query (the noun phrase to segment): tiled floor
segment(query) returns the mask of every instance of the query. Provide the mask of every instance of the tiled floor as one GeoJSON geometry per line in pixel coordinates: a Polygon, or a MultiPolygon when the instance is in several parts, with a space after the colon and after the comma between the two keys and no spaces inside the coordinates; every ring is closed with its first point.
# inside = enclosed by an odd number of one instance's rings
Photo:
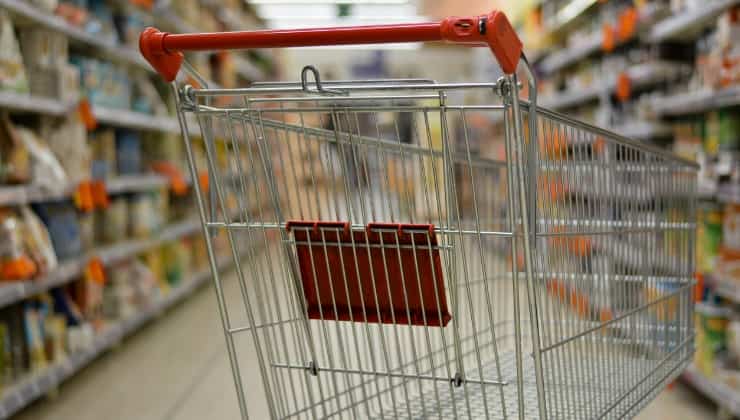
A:
{"type": "MultiPolygon", "coordinates": [[[[238,419],[238,408],[215,299],[211,287],[206,287],[157,321],[127,340],[118,348],[102,357],[62,386],[58,395],[41,400],[16,417],[20,420],[115,420],[119,419],[160,420],[238,419]]],[[[672,389],[662,392],[638,418],[642,420],[689,420],[715,418],[716,409],[680,383],[672,389]]],[[[232,281],[227,281],[227,296],[237,296],[238,292],[232,281]]],[[[261,399],[261,392],[247,392],[247,399],[261,399]]]]}

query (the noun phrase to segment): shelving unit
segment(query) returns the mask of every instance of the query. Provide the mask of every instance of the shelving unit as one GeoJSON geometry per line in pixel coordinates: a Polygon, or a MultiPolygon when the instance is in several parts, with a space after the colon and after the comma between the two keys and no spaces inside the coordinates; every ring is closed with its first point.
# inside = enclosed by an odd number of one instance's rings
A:
{"type": "MultiPolygon", "coordinates": [[[[601,94],[608,94],[614,91],[617,83],[613,77],[609,79],[601,82],[594,82],[592,86],[559,92],[542,98],[539,103],[546,108],[561,109],[579,105],[598,99],[601,94]]],[[[662,62],[649,62],[629,68],[625,73],[630,81],[632,89],[641,89],[660,82],[669,81],[677,77],[680,73],[680,67],[674,63],[662,62]]]]}
{"type": "MultiPolygon", "coordinates": [[[[39,186],[30,186],[22,185],[20,186],[0,186],[0,203],[6,206],[13,205],[20,205],[38,202],[46,202],[67,199],[71,199],[76,186],[70,186],[53,191],[39,186]]],[[[163,187],[169,185],[169,180],[165,177],[154,174],[142,174],[140,175],[124,175],[106,180],[105,184],[108,194],[116,194],[130,192],[141,192],[163,187]]]]}
{"type": "Polygon", "coordinates": [[[671,40],[682,40],[696,36],[697,32],[705,28],[715,18],[724,11],[735,5],[740,4],[740,0],[710,0],[702,3],[702,6],[677,14],[660,22],[653,27],[648,38],[652,42],[663,42],[671,40]]]}
{"type": "Polygon", "coordinates": [[[735,86],[716,91],[706,90],[695,92],[683,93],[670,95],[654,100],[651,109],[657,115],[663,117],[672,117],[690,114],[702,113],[720,108],[740,105],[740,86],[735,86]]]}
{"type": "Polygon", "coordinates": [[[734,416],[740,416],[740,396],[731,388],[723,383],[711,379],[702,374],[695,366],[691,365],[682,373],[682,378],[689,383],[703,394],[714,402],[722,409],[726,410],[734,416]]]}
{"type": "MultiPolygon", "coordinates": [[[[84,350],[70,354],[65,360],[51,365],[42,371],[35,374],[4,390],[0,399],[0,419],[8,418],[33,401],[53,390],[62,382],[81,370],[106,351],[114,347],[126,337],[139,329],[148,322],[156,318],[173,306],[183,300],[208,281],[212,276],[209,268],[196,273],[162,298],[156,301],[133,316],[107,325],[103,331],[97,334],[91,346],[84,350]]],[[[218,263],[219,270],[225,270],[233,266],[233,258],[224,256],[218,263]]]]}
{"type": "Polygon", "coordinates": [[[72,42],[84,45],[98,50],[108,59],[148,71],[153,73],[154,71],[151,67],[135,49],[97,38],[96,36],[88,33],[81,29],[71,25],[62,18],[48,14],[25,1],[17,0],[0,0],[0,8],[4,9],[20,20],[56,31],[65,36],[72,42]]]}
{"type": "Polygon", "coordinates": [[[197,232],[200,226],[198,220],[193,219],[170,225],[157,234],[157,238],[130,240],[107,246],[81,257],[62,262],[57,268],[39,278],[25,281],[0,284],[0,308],[67,283],[81,275],[88,261],[93,258],[98,257],[105,264],[110,264],[130,258],[164,243],[184,237],[197,232]]]}
{"type": "MultiPolygon", "coordinates": [[[[132,317],[110,323],[95,337],[91,346],[83,350],[70,353],[64,360],[50,365],[42,371],[33,373],[14,384],[4,384],[0,396],[0,419],[8,418],[36,399],[51,392],[63,381],[75,374],[124,338],[186,297],[211,278],[210,268],[196,272],[162,297],[141,308],[132,317]]],[[[60,286],[71,283],[82,276],[90,261],[99,259],[105,267],[130,259],[168,243],[200,233],[200,219],[193,217],[167,225],[147,238],[126,239],[113,244],[97,245],[84,255],[60,262],[55,268],[30,280],[0,283],[0,308],[11,306],[60,286]]],[[[89,33],[62,18],[35,6],[28,0],[0,0],[0,9],[10,14],[13,24],[48,29],[66,38],[74,51],[125,67],[127,72],[146,75],[153,80],[156,76],[154,71],[141,56],[137,48],[89,33]]],[[[135,130],[180,134],[180,125],[175,115],[155,115],[142,113],[127,109],[116,109],[93,105],[92,114],[98,125],[135,130]]],[[[0,91],[0,109],[10,112],[15,120],[25,121],[26,114],[56,117],[63,117],[78,111],[78,101],[68,103],[55,99],[8,91],[0,91]]],[[[9,207],[41,202],[73,199],[77,184],[51,190],[35,185],[2,185],[0,189],[0,206],[9,207]]],[[[170,179],[150,172],[134,175],[121,175],[104,180],[107,194],[144,192],[170,186],[170,179]]],[[[173,32],[193,32],[201,30],[185,22],[166,8],[156,7],[151,11],[151,19],[163,29],[173,32]]],[[[251,81],[263,81],[268,75],[244,53],[233,53],[234,70],[241,78],[251,81]]],[[[232,14],[217,2],[209,2],[208,6],[230,30],[245,29],[237,14],[232,14]]],[[[231,254],[224,252],[218,263],[219,269],[226,270],[234,264],[231,254]]],[[[190,135],[201,136],[197,122],[189,121],[190,135]]],[[[125,1],[110,1],[112,7],[136,7],[125,1]]]]}

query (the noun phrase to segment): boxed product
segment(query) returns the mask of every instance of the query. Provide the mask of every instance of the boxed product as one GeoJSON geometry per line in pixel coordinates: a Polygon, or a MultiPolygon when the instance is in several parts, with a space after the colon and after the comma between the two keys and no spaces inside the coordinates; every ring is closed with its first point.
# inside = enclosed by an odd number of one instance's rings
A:
{"type": "Polygon", "coordinates": [[[93,132],[88,133],[88,137],[92,155],[91,173],[93,179],[105,179],[114,176],[116,172],[116,148],[115,131],[112,129],[99,129],[93,132]]]}
{"type": "Polygon", "coordinates": [[[27,68],[35,71],[53,69],[60,69],[68,64],[68,46],[67,37],[61,36],[56,32],[35,26],[24,26],[19,31],[19,39],[21,51],[23,55],[24,63],[27,68]]]}
{"type": "Polygon", "coordinates": [[[129,201],[129,209],[128,213],[129,219],[129,232],[132,237],[139,238],[149,237],[155,231],[158,217],[155,211],[153,197],[149,194],[144,193],[132,195],[129,201]]]}
{"type": "Polygon", "coordinates": [[[164,246],[162,251],[163,255],[163,260],[167,281],[169,285],[174,286],[180,283],[190,273],[189,258],[189,251],[186,245],[180,241],[176,241],[164,246]]]}
{"type": "Polygon", "coordinates": [[[24,68],[23,60],[18,42],[16,38],[12,21],[8,15],[4,10],[0,10],[0,90],[9,90],[19,92],[28,92],[27,72],[24,68]]]}
{"type": "Polygon", "coordinates": [[[109,280],[105,286],[103,294],[103,307],[106,318],[111,319],[120,319],[132,316],[136,311],[136,292],[133,283],[137,281],[136,277],[132,271],[130,261],[117,265],[108,270],[109,280]]]}
{"type": "Polygon", "coordinates": [[[54,249],[58,259],[61,260],[78,257],[83,251],[79,225],[76,210],[70,202],[59,202],[55,203],[37,203],[32,206],[46,226],[49,232],[54,249]]]}
{"type": "Polygon", "coordinates": [[[132,174],[136,174],[142,172],[141,142],[139,132],[126,129],[116,129],[116,145],[117,171],[119,175],[132,174]]]}
{"type": "Polygon", "coordinates": [[[111,198],[108,208],[103,211],[96,213],[97,236],[100,242],[107,243],[111,243],[123,240],[127,237],[128,225],[128,204],[125,196],[116,196],[111,198]]]}

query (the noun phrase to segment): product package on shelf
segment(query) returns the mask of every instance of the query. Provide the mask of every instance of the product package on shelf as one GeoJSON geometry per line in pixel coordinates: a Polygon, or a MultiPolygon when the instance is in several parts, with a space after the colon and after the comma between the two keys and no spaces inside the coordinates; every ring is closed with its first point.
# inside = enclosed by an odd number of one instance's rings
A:
{"type": "Polygon", "coordinates": [[[2,114],[0,117],[0,183],[5,184],[26,183],[30,181],[31,177],[31,157],[28,150],[20,138],[15,129],[7,114],[2,114]]]}
{"type": "Polygon", "coordinates": [[[57,258],[61,261],[80,256],[83,250],[83,246],[80,232],[80,228],[75,207],[69,202],[58,202],[54,203],[38,203],[33,205],[33,208],[47,227],[57,258]]]}
{"type": "Polygon", "coordinates": [[[90,146],[92,154],[91,173],[91,178],[103,180],[115,176],[117,171],[116,156],[116,143],[115,130],[107,128],[100,128],[88,134],[88,142],[90,146]]]}
{"type": "Polygon", "coordinates": [[[79,70],[68,63],[68,49],[67,38],[62,36],[55,32],[32,26],[24,26],[19,32],[20,47],[29,79],[30,92],[34,95],[59,99],[71,103],[79,97],[79,70]]]}
{"type": "Polygon", "coordinates": [[[11,209],[0,209],[0,279],[5,281],[24,280],[29,279],[38,272],[38,267],[29,254],[24,239],[24,228],[22,219],[11,209]]]}
{"type": "Polygon", "coordinates": [[[20,92],[27,92],[29,87],[28,84],[27,73],[24,67],[23,60],[18,41],[16,37],[12,21],[5,11],[0,10],[0,91],[5,90],[20,92]]]}
{"type": "Polygon", "coordinates": [[[128,232],[128,199],[123,195],[118,195],[110,198],[109,206],[104,210],[95,212],[96,222],[96,236],[98,243],[113,243],[126,239],[128,232]]]}
{"type": "Polygon", "coordinates": [[[117,129],[115,137],[116,139],[116,160],[117,172],[120,175],[135,174],[142,172],[142,167],[141,142],[140,133],[136,131],[125,129],[117,129]]]}
{"type": "Polygon", "coordinates": [[[93,58],[74,55],[70,57],[70,62],[79,69],[81,86],[81,94],[85,96],[90,102],[93,105],[116,109],[131,109],[131,96],[132,92],[130,75],[126,69],[112,63],[93,58]]]}
{"type": "Polygon", "coordinates": [[[69,184],[75,185],[90,178],[92,158],[90,147],[87,140],[87,129],[76,112],[62,118],[53,119],[49,118],[42,120],[40,132],[42,137],[46,142],[53,153],[63,167],[69,184]]]}

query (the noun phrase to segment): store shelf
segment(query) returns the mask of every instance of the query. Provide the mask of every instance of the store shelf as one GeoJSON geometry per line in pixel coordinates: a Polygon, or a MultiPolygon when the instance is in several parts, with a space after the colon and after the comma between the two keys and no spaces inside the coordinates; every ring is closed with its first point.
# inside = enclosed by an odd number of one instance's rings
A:
{"type": "Polygon", "coordinates": [[[717,190],[717,198],[720,202],[729,203],[740,204],[740,185],[734,184],[724,184],[719,186],[717,190]]]}
{"type": "MultiPolygon", "coordinates": [[[[75,188],[71,186],[55,190],[51,190],[37,186],[0,186],[0,205],[5,206],[22,205],[37,202],[45,202],[72,198],[75,188]]],[[[140,175],[124,175],[113,178],[106,181],[106,189],[109,194],[116,194],[128,192],[137,192],[146,191],[165,186],[169,184],[168,179],[162,176],[151,174],[142,174],[140,175]]]]}
{"type": "MultiPolygon", "coordinates": [[[[571,89],[551,95],[543,98],[539,101],[542,106],[553,109],[559,109],[571,107],[583,104],[597,99],[602,94],[610,94],[616,87],[616,79],[612,77],[602,83],[596,81],[590,86],[583,88],[571,89]]],[[[673,79],[680,74],[682,67],[677,63],[655,61],[633,66],[626,73],[631,83],[631,89],[636,90],[661,82],[673,79]]]]}
{"type": "Polygon", "coordinates": [[[101,39],[95,35],[87,33],[83,29],[73,26],[60,17],[52,15],[31,5],[28,1],[14,0],[0,0],[0,8],[5,9],[14,16],[14,23],[18,21],[25,21],[60,33],[68,37],[70,41],[100,50],[109,58],[115,61],[130,65],[153,72],[153,70],[136,49],[118,44],[118,43],[101,39]]]}
{"type": "MultiPolygon", "coordinates": [[[[603,36],[603,30],[596,30],[589,34],[583,39],[576,43],[565,48],[556,50],[543,59],[540,66],[540,70],[546,74],[553,73],[563,68],[576,63],[590,56],[598,53],[602,51],[603,36]]],[[[666,6],[649,3],[649,4],[640,8],[638,23],[639,28],[637,32],[641,33],[652,26],[656,20],[665,15],[666,11],[666,6]]],[[[627,41],[620,41],[621,44],[627,41]]]]}
{"type": "Polygon", "coordinates": [[[631,121],[611,127],[610,130],[629,138],[640,140],[648,140],[670,136],[672,134],[672,130],[669,125],[650,121],[643,121],[637,120],[635,121],[631,121]]]}
{"type": "Polygon", "coordinates": [[[734,302],[740,303],[740,285],[733,281],[721,278],[715,274],[711,275],[714,285],[714,290],[716,294],[734,302]]]}
{"type": "Polygon", "coordinates": [[[705,396],[713,401],[720,407],[727,410],[734,416],[740,416],[740,395],[737,391],[725,384],[707,377],[702,373],[692,364],[682,373],[682,378],[705,396]]]}
{"type": "Polygon", "coordinates": [[[546,21],[545,24],[550,34],[558,33],[566,28],[574,22],[579,17],[589,10],[593,6],[597,4],[598,0],[571,0],[568,4],[560,8],[553,19],[546,21]]]}
{"type": "Polygon", "coordinates": [[[8,91],[0,91],[0,108],[7,110],[17,111],[21,112],[38,113],[56,116],[66,115],[74,108],[74,104],[69,104],[53,99],[34,96],[27,94],[8,91]]]}
{"type": "MultiPolygon", "coordinates": [[[[0,419],[6,419],[33,401],[53,390],[63,381],[75,374],[103,353],[120,343],[122,339],[136,331],[143,325],[156,318],[171,307],[191,294],[211,278],[210,268],[197,272],[162,298],[141,309],[137,314],[129,318],[109,324],[103,331],[96,335],[91,346],[84,350],[69,355],[65,360],[55,363],[15,385],[5,388],[0,399],[0,419]]],[[[229,258],[224,258],[219,261],[218,266],[220,270],[224,270],[233,265],[233,260],[229,258]]]]}
{"type": "Polygon", "coordinates": [[[156,234],[151,239],[131,240],[108,246],[103,246],[99,250],[73,260],[63,262],[53,271],[37,279],[18,282],[4,282],[0,288],[0,308],[27,298],[36,295],[52,288],[60,286],[69,282],[81,275],[87,263],[91,258],[98,257],[105,264],[110,264],[130,258],[162,244],[197,232],[200,227],[199,221],[195,219],[172,224],[156,234]]]}
{"type": "Polygon", "coordinates": [[[168,116],[156,116],[123,109],[106,108],[95,106],[93,110],[94,115],[98,122],[110,126],[155,131],[161,131],[175,133],[180,133],[179,125],[176,118],[168,116]]]}
{"type": "Polygon", "coordinates": [[[576,44],[560,50],[549,55],[542,60],[541,65],[541,69],[544,73],[549,74],[557,71],[567,66],[577,62],[601,50],[602,45],[603,35],[601,31],[596,31],[588,36],[585,40],[576,44]]]}
{"type": "Polygon", "coordinates": [[[658,23],[653,27],[648,38],[651,42],[658,42],[682,40],[690,39],[700,32],[708,25],[712,24],[715,18],[728,8],[740,4],[740,0],[710,0],[699,3],[702,5],[694,8],[677,14],[658,23]]]}
{"type": "Polygon", "coordinates": [[[677,94],[657,98],[653,101],[652,108],[653,112],[658,116],[669,117],[701,113],[716,109],[740,105],[740,86],[735,86],[715,91],[707,90],[677,94]]]}

